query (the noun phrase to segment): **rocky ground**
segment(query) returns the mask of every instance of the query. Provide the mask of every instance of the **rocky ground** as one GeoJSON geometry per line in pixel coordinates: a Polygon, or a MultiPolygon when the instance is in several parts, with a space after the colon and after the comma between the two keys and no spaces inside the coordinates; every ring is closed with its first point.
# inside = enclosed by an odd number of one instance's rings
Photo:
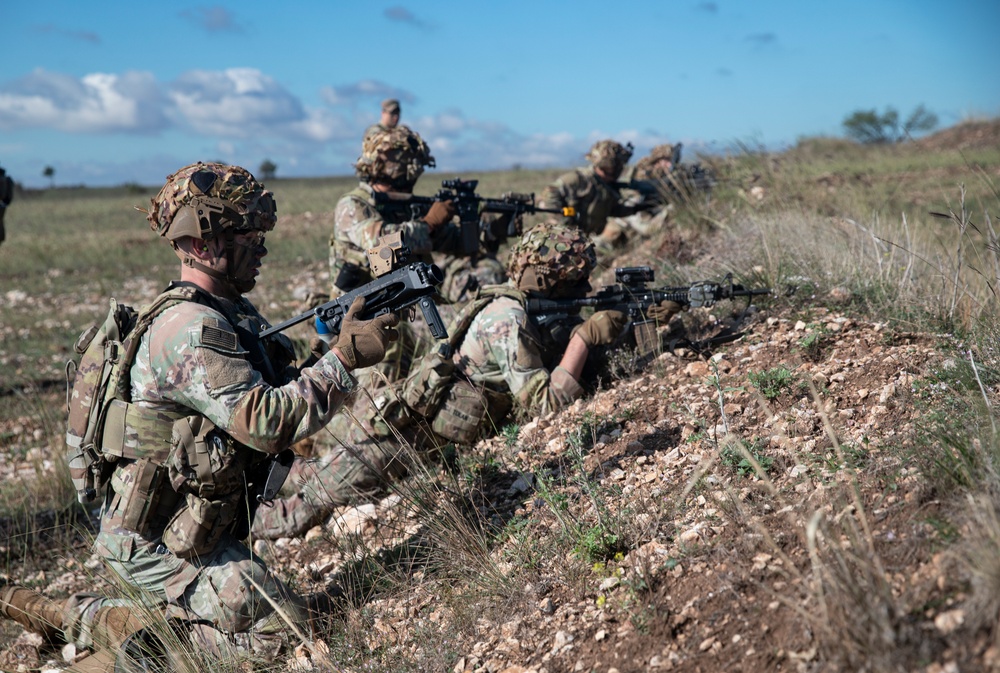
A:
{"type": "MultiPolygon", "coordinates": [[[[664,352],[632,378],[621,380],[561,413],[540,418],[477,446],[469,461],[490,465],[460,498],[496,531],[502,523],[526,533],[489,535],[480,559],[497,577],[491,590],[506,594],[503,609],[464,615],[453,585],[435,580],[444,574],[417,563],[409,567],[407,581],[383,595],[370,587],[334,632],[361,628],[369,657],[398,657],[420,670],[487,671],[839,670],[843,663],[822,631],[807,538],[808,523],[816,511],[830,518],[864,515],[876,556],[887,569],[891,608],[904,614],[919,637],[898,656],[912,656],[913,670],[963,670],[982,659],[985,644],[950,641],[963,619],[961,597],[942,555],[934,553],[936,503],[913,464],[906,461],[920,407],[913,402],[930,370],[943,365],[938,337],[889,331],[883,323],[858,321],[840,311],[820,308],[794,313],[762,307],[742,325],[746,335],[705,358],[688,351],[664,352]],[[592,521],[597,509],[613,522],[606,527],[621,537],[594,557],[580,552],[555,556],[541,542],[573,534],[565,520],[592,521]],[[758,463],[764,479],[736,447],[741,441],[758,463]]],[[[371,554],[435,536],[425,514],[404,491],[379,502],[343,510],[302,539],[257,542],[257,551],[302,590],[319,589],[340,578],[366,545],[371,554]]],[[[97,565],[88,559],[82,536],[59,539],[73,544],[8,571],[54,595],[94,588],[97,565]]],[[[0,662],[33,671],[55,652],[34,650],[31,639],[7,625],[3,631],[8,648],[0,662]]],[[[21,462],[2,462],[5,479],[38,469],[30,454],[21,462]]],[[[437,492],[444,508],[459,495],[451,490],[437,492]]],[[[32,433],[30,418],[9,433],[32,433]]],[[[298,666],[321,665],[301,651],[298,666]]]]}

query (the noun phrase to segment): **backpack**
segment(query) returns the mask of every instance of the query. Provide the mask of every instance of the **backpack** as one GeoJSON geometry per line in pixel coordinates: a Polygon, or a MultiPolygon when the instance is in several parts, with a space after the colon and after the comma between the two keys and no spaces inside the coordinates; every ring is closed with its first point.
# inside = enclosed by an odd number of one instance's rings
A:
{"type": "Polygon", "coordinates": [[[456,348],[460,345],[476,316],[497,297],[504,296],[523,301],[523,294],[504,286],[488,286],[480,289],[476,296],[460,312],[448,330],[449,340],[420,359],[402,385],[399,397],[409,410],[429,419],[437,413],[456,380],[456,367],[452,356],[456,348]]]}
{"type": "Polygon", "coordinates": [[[140,458],[139,452],[126,449],[122,434],[107,426],[109,415],[117,417],[129,412],[131,398],[130,370],[143,335],[157,316],[168,308],[180,302],[193,300],[198,292],[192,287],[171,287],[140,312],[111,298],[109,311],[103,323],[91,325],[77,339],[74,348],[80,359],[74,370],[74,361],[67,362],[67,405],[66,458],[78,500],[84,504],[92,503],[106,484],[119,458],[140,458]]]}

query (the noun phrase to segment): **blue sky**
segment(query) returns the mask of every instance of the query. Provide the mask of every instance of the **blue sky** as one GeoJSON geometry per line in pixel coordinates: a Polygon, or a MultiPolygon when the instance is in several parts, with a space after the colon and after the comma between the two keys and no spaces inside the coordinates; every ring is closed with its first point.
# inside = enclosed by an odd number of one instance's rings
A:
{"type": "Polygon", "coordinates": [[[102,2],[9,0],[3,3],[0,49],[0,165],[26,186],[44,186],[43,167],[54,166],[56,184],[116,185],[131,181],[154,185],[182,165],[201,159],[238,163],[254,171],[266,157],[278,165],[278,176],[348,175],[359,151],[362,130],[377,118],[379,100],[392,95],[402,100],[402,120],[426,138],[443,174],[465,170],[578,165],[591,142],[607,137],[636,144],[636,157],[661,141],[722,150],[740,141],[779,147],[807,135],[841,135],[843,117],[855,110],[895,106],[903,116],[922,103],[947,126],[967,118],[1000,116],[1000,3],[993,0],[794,0],[729,0],[528,2],[425,1],[305,2],[102,2]]]}

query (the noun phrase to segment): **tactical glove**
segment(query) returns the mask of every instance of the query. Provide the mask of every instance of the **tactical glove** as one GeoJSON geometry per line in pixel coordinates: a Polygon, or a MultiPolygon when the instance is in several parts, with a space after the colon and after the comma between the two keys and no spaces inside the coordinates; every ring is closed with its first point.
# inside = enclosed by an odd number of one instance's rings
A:
{"type": "MultiPolygon", "coordinates": [[[[514,219],[514,215],[510,213],[486,213],[481,216],[482,229],[487,243],[503,241],[507,239],[511,224],[514,219]]],[[[514,221],[515,232],[519,232],[522,228],[520,215],[518,215],[516,223],[514,221]]]]}
{"type": "Polygon", "coordinates": [[[437,201],[433,203],[426,214],[423,219],[428,225],[431,232],[435,231],[445,224],[451,221],[457,212],[452,200],[446,200],[444,201],[437,201]]]}
{"type": "Polygon", "coordinates": [[[393,328],[399,323],[398,315],[391,313],[384,314],[369,320],[362,320],[357,317],[364,307],[365,298],[360,296],[354,300],[342,321],[340,334],[334,348],[338,350],[347,369],[354,369],[368,367],[378,363],[384,358],[388,344],[399,339],[399,332],[393,328]]]}
{"type": "Polygon", "coordinates": [[[613,343],[620,333],[627,321],[627,317],[623,312],[614,310],[598,311],[582,324],[574,330],[574,334],[579,335],[588,347],[593,347],[597,345],[607,345],[613,343]]]}
{"type": "Polygon", "coordinates": [[[662,323],[667,323],[671,318],[682,310],[682,305],[676,302],[668,300],[663,300],[660,304],[650,306],[646,312],[647,318],[662,323]]]}

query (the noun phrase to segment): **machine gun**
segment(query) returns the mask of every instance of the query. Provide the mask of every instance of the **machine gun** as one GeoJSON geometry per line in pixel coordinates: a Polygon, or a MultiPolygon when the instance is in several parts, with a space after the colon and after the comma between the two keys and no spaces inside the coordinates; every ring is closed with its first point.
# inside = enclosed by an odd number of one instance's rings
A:
{"type": "Polygon", "coordinates": [[[447,330],[432,298],[437,288],[444,280],[444,273],[435,265],[421,262],[405,263],[410,251],[402,243],[402,236],[399,232],[379,238],[379,243],[367,252],[372,272],[375,279],[313,309],[260,332],[259,337],[263,339],[309,319],[314,319],[318,329],[322,327],[321,333],[338,334],[344,317],[356,297],[364,297],[365,305],[358,317],[364,321],[386,313],[400,312],[415,305],[419,307],[435,339],[447,338],[447,330]]]}
{"type": "Polygon", "coordinates": [[[517,223],[519,214],[552,213],[571,218],[577,216],[573,207],[559,208],[545,208],[535,205],[535,194],[508,192],[497,198],[482,197],[477,194],[478,180],[465,180],[455,178],[441,181],[442,189],[433,197],[387,192],[374,192],[376,207],[381,209],[408,208],[413,219],[422,218],[434,202],[451,201],[455,204],[459,219],[463,252],[467,255],[474,255],[479,249],[480,241],[496,244],[502,240],[520,234],[517,223]],[[506,232],[498,232],[480,217],[486,213],[507,214],[510,218],[506,232]]]}
{"type": "MultiPolygon", "coordinates": [[[[754,296],[770,295],[772,289],[766,288],[749,289],[733,282],[732,274],[727,274],[722,282],[700,281],[688,286],[653,288],[647,286],[654,281],[654,272],[650,266],[615,268],[616,284],[607,286],[586,297],[558,299],[528,298],[526,306],[527,312],[539,327],[554,332],[575,326],[584,320],[579,314],[582,308],[592,308],[596,311],[607,310],[618,310],[626,313],[629,322],[622,334],[628,332],[628,326],[654,325],[655,321],[649,319],[647,313],[650,307],[658,305],[665,301],[672,301],[686,307],[710,307],[720,300],[747,297],[749,302],[754,296]]],[[[646,340],[636,332],[637,343],[646,340]]]]}

